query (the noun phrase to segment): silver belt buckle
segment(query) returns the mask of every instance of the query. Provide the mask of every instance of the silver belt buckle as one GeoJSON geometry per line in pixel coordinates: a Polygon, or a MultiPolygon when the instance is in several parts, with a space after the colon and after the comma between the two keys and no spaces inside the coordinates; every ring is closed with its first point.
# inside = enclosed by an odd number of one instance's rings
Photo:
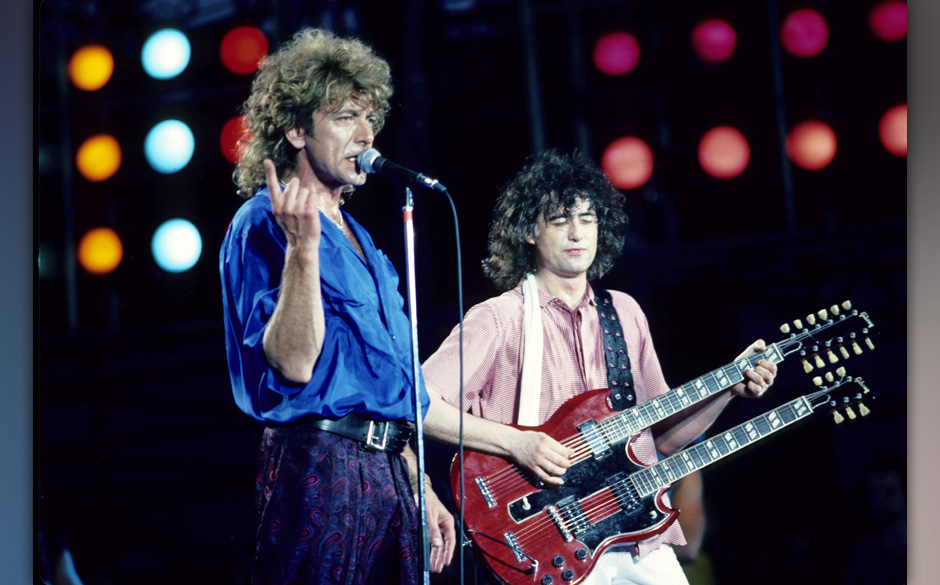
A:
{"type": "Polygon", "coordinates": [[[379,451],[384,451],[386,448],[389,423],[388,421],[383,421],[384,425],[384,429],[381,435],[381,441],[379,442],[374,434],[376,425],[375,421],[371,420],[370,419],[368,432],[366,440],[366,446],[379,451]]]}

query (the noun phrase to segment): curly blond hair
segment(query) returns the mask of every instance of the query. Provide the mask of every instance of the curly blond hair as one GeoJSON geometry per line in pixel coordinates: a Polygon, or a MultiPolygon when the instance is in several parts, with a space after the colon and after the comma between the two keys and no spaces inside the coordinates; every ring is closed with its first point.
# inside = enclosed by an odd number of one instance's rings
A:
{"type": "Polygon", "coordinates": [[[241,155],[233,175],[240,196],[247,199],[266,181],[262,163],[265,158],[272,159],[280,177],[289,176],[294,170],[297,150],[286,141],[285,132],[296,127],[308,134],[314,133],[314,113],[320,108],[339,108],[349,98],[363,102],[372,108],[375,116],[374,131],[378,132],[383,126],[392,91],[390,66],[369,47],[357,39],[339,37],[328,31],[308,28],[300,30],[276,52],[263,59],[252,83],[250,95],[241,108],[245,120],[246,136],[240,143],[241,155]]]}
{"type": "Polygon", "coordinates": [[[610,270],[623,248],[627,218],[623,208],[625,196],[610,183],[603,171],[577,151],[571,154],[550,150],[528,158],[522,168],[502,189],[495,206],[487,242],[489,255],[482,263],[484,273],[502,292],[515,288],[528,272],[534,272],[538,266],[536,248],[526,240],[536,236],[539,215],[546,217],[559,210],[570,212],[574,207],[578,198],[589,200],[598,220],[598,235],[596,257],[587,272],[588,280],[596,280],[610,270]]]}

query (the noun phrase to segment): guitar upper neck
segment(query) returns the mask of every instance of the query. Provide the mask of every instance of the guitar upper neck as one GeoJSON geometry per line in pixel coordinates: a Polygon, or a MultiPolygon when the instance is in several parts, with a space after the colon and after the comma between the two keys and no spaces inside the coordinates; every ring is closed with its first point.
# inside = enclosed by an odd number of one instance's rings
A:
{"type": "Polygon", "coordinates": [[[687,407],[716,394],[743,380],[745,370],[754,368],[757,361],[763,359],[777,363],[782,362],[785,356],[774,343],[764,351],[750,355],[723,366],[651,400],[626,410],[601,422],[600,425],[609,442],[614,443],[631,436],[687,407]]]}

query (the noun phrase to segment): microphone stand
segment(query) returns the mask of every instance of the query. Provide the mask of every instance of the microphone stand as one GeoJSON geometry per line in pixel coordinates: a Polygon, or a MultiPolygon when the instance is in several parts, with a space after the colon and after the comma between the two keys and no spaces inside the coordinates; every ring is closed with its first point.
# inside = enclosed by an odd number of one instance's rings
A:
{"type": "Polygon", "coordinates": [[[427,504],[426,500],[424,442],[423,437],[423,415],[421,407],[419,378],[420,372],[417,331],[416,289],[414,243],[413,206],[414,201],[411,189],[405,186],[405,204],[402,208],[405,234],[406,274],[408,308],[411,331],[413,379],[415,414],[416,453],[418,466],[418,479],[417,483],[419,526],[419,553],[421,572],[421,582],[425,585],[430,585],[430,548],[427,518],[427,504]]]}

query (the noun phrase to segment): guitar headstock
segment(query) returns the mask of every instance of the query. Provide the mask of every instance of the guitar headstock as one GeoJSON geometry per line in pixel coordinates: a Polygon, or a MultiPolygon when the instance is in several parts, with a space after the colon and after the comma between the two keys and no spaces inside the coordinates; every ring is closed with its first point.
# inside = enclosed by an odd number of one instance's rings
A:
{"type": "Polygon", "coordinates": [[[852,420],[869,415],[871,410],[864,404],[863,400],[870,400],[874,398],[863,379],[859,377],[854,378],[847,375],[844,367],[840,367],[834,372],[828,372],[821,376],[814,377],[813,382],[821,389],[805,397],[814,411],[827,408],[832,412],[835,424],[839,424],[848,419],[852,420]]]}
{"type": "Polygon", "coordinates": [[[847,301],[807,315],[804,319],[795,319],[792,323],[785,323],[779,329],[790,337],[775,344],[784,355],[798,353],[804,372],[809,373],[832,366],[850,358],[875,349],[871,336],[871,331],[874,326],[868,314],[853,308],[851,301],[847,301]]]}

